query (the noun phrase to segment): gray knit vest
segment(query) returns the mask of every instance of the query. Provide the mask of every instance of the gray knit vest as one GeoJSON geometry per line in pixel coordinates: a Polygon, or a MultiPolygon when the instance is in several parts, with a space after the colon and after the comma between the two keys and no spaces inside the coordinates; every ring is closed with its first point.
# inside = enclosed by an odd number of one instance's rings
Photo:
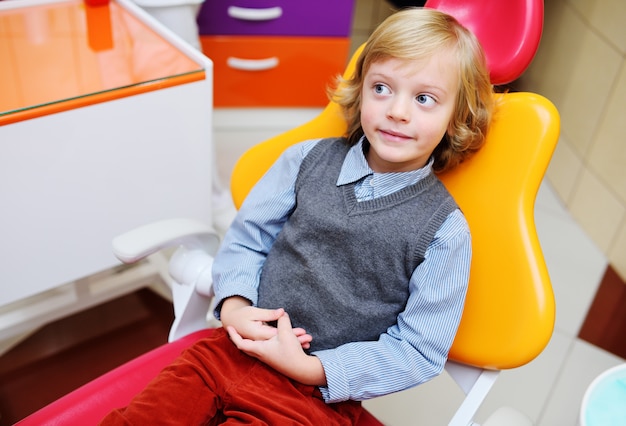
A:
{"type": "Polygon", "coordinates": [[[296,182],[296,208],[279,234],[266,259],[260,278],[258,306],[264,308],[284,307],[295,327],[303,327],[313,338],[310,351],[332,348],[351,341],[373,341],[394,324],[398,315],[405,307],[408,297],[408,284],[413,271],[424,259],[426,249],[445,219],[458,206],[437,177],[432,174],[416,183],[389,195],[372,200],[357,202],[354,184],[335,185],[349,147],[342,138],[321,140],[303,160],[296,182]]]}

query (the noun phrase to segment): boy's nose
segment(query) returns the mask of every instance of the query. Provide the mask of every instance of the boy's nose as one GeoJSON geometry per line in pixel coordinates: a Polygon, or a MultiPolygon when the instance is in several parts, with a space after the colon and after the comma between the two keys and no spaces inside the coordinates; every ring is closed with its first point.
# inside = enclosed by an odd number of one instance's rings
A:
{"type": "Polygon", "coordinates": [[[410,118],[410,105],[406,100],[397,98],[390,103],[389,108],[387,114],[389,118],[398,121],[408,121],[410,118]]]}

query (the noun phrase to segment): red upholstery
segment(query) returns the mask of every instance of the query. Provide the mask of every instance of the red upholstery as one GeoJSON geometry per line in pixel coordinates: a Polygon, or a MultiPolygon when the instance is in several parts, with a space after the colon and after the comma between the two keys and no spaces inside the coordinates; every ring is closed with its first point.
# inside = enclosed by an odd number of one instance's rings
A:
{"type": "Polygon", "coordinates": [[[544,6],[542,0],[428,0],[425,6],[445,12],[455,17],[460,22],[474,33],[481,43],[486,55],[492,83],[496,85],[506,84],[518,78],[526,69],[533,59],[539,44],[543,27],[544,6]]]}
{"type": "MultiPolygon", "coordinates": [[[[141,391],[158,372],[177,357],[182,351],[196,340],[213,332],[211,328],[193,333],[175,341],[161,346],[99,377],[41,409],[16,424],[20,426],[61,426],[94,425],[112,409],[126,405],[134,395],[141,391]]],[[[358,426],[383,426],[370,413],[365,412],[360,421],[358,426]]]]}
{"type": "Polygon", "coordinates": [[[68,394],[17,423],[22,426],[30,425],[34,426],[53,425],[94,425],[107,413],[117,407],[125,406],[135,394],[145,387],[150,380],[157,375],[159,371],[172,361],[187,347],[194,341],[203,336],[209,335],[213,330],[208,329],[193,333],[178,340],[161,346],[103,375],[68,394]]]}

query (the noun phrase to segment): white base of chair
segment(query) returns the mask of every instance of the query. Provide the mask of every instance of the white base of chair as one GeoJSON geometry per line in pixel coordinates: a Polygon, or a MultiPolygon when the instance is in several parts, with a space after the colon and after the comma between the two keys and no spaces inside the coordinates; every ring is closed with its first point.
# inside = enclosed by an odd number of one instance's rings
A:
{"type": "Polygon", "coordinates": [[[500,371],[496,370],[487,370],[454,362],[455,361],[447,361],[445,368],[450,376],[464,392],[466,396],[451,420],[448,426],[466,426],[474,424],[473,417],[484,400],[484,399],[499,376],[500,371]]]}
{"type": "Polygon", "coordinates": [[[533,426],[533,422],[526,416],[513,408],[504,406],[495,411],[481,426],[533,426]]]}
{"type": "MultiPolygon", "coordinates": [[[[472,420],[478,410],[500,374],[499,370],[488,370],[454,362],[455,361],[447,361],[445,368],[450,376],[464,392],[467,395],[451,420],[448,426],[477,426],[480,425],[472,420]]],[[[490,416],[482,426],[532,426],[533,424],[530,419],[521,413],[510,407],[501,407],[490,416]]]]}

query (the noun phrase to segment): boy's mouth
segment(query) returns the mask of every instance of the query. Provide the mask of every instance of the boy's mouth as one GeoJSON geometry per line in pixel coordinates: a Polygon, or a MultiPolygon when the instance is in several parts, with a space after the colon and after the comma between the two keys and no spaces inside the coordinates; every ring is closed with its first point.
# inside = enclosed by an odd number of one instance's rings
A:
{"type": "Polygon", "coordinates": [[[410,138],[409,136],[401,132],[399,132],[392,130],[384,129],[380,129],[379,132],[387,139],[397,141],[403,141],[410,138]]]}

